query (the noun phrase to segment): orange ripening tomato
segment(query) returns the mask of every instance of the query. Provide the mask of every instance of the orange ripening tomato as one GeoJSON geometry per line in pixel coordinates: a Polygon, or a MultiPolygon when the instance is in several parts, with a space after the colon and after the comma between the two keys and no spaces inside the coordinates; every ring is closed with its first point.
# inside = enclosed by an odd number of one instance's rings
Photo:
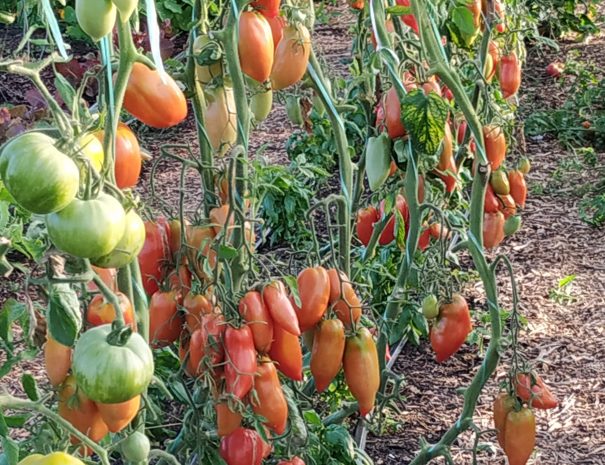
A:
{"type": "Polygon", "coordinates": [[[517,170],[513,170],[508,173],[508,177],[510,188],[510,194],[514,200],[516,204],[522,208],[526,207],[525,206],[527,195],[527,187],[524,175],[521,171],[517,170]]]}
{"type": "Polygon", "coordinates": [[[263,460],[266,446],[260,435],[256,430],[239,427],[230,434],[221,438],[219,453],[222,459],[229,465],[261,465],[263,460]]]}
{"type": "Polygon", "coordinates": [[[488,182],[486,190],[484,204],[484,213],[494,213],[499,212],[500,207],[500,203],[491,185],[488,182]]]}
{"type": "Polygon", "coordinates": [[[306,72],[311,48],[311,38],[308,30],[304,25],[300,24],[296,26],[288,25],[283,29],[283,35],[275,51],[273,66],[271,73],[272,90],[280,90],[296,83],[303,77],[306,72]]]}
{"type": "Polygon", "coordinates": [[[320,266],[313,268],[307,268],[300,272],[297,278],[298,289],[301,302],[301,308],[295,308],[298,319],[300,330],[303,332],[313,327],[321,320],[327,309],[330,295],[330,282],[328,274],[325,268],[320,266]]]}
{"type": "Polygon", "coordinates": [[[185,310],[185,319],[188,329],[192,332],[200,327],[202,316],[206,314],[211,314],[214,310],[211,301],[206,296],[199,294],[195,294],[189,291],[184,298],[182,305],[185,310]]]}
{"type": "Polygon", "coordinates": [[[130,423],[138,413],[140,406],[141,396],[138,395],[125,402],[110,404],[96,403],[100,415],[110,432],[115,433],[121,431],[130,424],[130,423]]]}
{"type": "Polygon", "coordinates": [[[255,291],[249,291],[244,296],[239,303],[238,309],[240,314],[247,323],[252,333],[255,347],[258,352],[262,354],[269,352],[273,340],[274,328],[274,323],[269,311],[265,305],[259,292],[255,291]]]}
{"type": "Polygon", "coordinates": [[[279,326],[288,332],[296,336],[300,336],[301,332],[296,312],[287,294],[284,284],[280,281],[273,281],[264,287],[262,293],[262,299],[270,314],[276,326],[279,326]]]}
{"type": "Polygon", "coordinates": [[[506,392],[501,392],[496,398],[493,405],[493,411],[494,429],[496,430],[498,442],[502,448],[504,446],[505,430],[507,414],[514,409],[515,403],[514,399],[506,392]]]}
{"type": "Polygon", "coordinates": [[[487,125],[483,127],[483,131],[486,154],[491,166],[492,172],[498,169],[505,159],[507,148],[506,139],[501,127],[493,125],[487,125]]]}
{"type": "MultiPolygon", "coordinates": [[[[87,309],[86,316],[86,320],[89,325],[93,327],[112,323],[116,317],[115,309],[112,303],[106,301],[102,294],[97,294],[91,301],[87,309]]],[[[133,307],[126,295],[120,292],[115,292],[116,296],[119,300],[125,324],[131,326],[136,332],[136,325],[133,307]]]]}
{"type": "Polygon", "coordinates": [[[277,363],[278,370],[291,379],[297,381],[303,380],[302,366],[303,362],[302,357],[302,349],[298,337],[286,331],[278,325],[274,325],[274,337],[269,354],[271,359],[277,363]]]}
{"type": "Polygon", "coordinates": [[[288,414],[288,407],[274,363],[270,360],[265,359],[260,361],[254,381],[254,388],[259,403],[252,403],[253,411],[266,419],[265,425],[277,435],[282,435],[286,429],[288,414]]]}
{"type": "Polygon", "coordinates": [[[124,108],[143,123],[154,128],[166,128],[176,125],[185,119],[187,115],[187,105],[184,94],[173,79],[167,74],[161,76],[159,71],[150,69],[146,65],[136,62],[133,66],[132,72],[129,78],[124,97],[124,108]]]}
{"type": "Polygon", "coordinates": [[[163,275],[163,268],[166,263],[170,261],[171,256],[170,249],[170,229],[167,220],[161,217],[154,221],[145,221],[145,231],[146,235],[144,245],[138,256],[138,260],[142,277],[145,292],[150,296],[159,289],[158,283],[162,281],[163,275]]]}
{"type": "Polygon", "coordinates": [[[178,310],[178,298],[175,291],[158,291],[152,295],[149,307],[149,313],[150,325],[149,330],[151,347],[156,348],[166,347],[177,340],[184,324],[184,319],[182,315],[178,310]]]}
{"type": "Polygon", "coordinates": [[[512,196],[510,194],[506,195],[497,195],[500,202],[500,211],[502,211],[504,215],[505,219],[507,219],[512,216],[516,214],[516,207],[515,202],[512,196]]]}
{"type": "Polygon", "coordinates": [[[380,218],[378,211],[374,206],[368,206],[367,208],[361,209],[357,212],[356,229],[357,235],[361,243],[365,246],[369,244],[374,228],[374,223],[378,221],[380,218]]]}
{"type": "Polygon", "coordinates": [[[256,0],[250,3],[253,8],[261,13],[266,19],[273,18],[279,15],[279,12],[281,0],[256,0]]]}
{"type": "Polygon", "coordinates": [[[460,294],[453,294],[451,302],[447,303],[441,304],[438,319],[435,325],[431,328],[430,335],[431,346],[435,352],[437,362],[443,362],[456,352],[463,344],[472,329],[472,322],[468,306],[466,301],[460,294]]]}
{"type": "Polygon", "coordinates": [[[560,404],[557,398],[544,383],[541,377],[536,374],[520,373],[516,375],[515,386],[517,396],[529,404],[531,408],[542,409],[546,410],[555,408],[560,404]]]}
{"type": "Polygon", "coordinates": [[[345,349],[343,359],[343,366],[345,375],[345,379],[350,391],[357,400],[359,405],[360,414],[363,416],[371,412],[374,407],[376,394],[380,386],[380,373],[377,349],[371,334],[367,328],[363,327],[355,335],[346,339],[345,349]]]}
{"type": "Polygon", "coordinates": [[[364,8],[365,4],[365,0],[349,0],[349,4],[351,7],[352,8],[356,10],[361,10],[364,8]]]}
{"type": "MultiPolygon", "coordinates": [[[[393,210],[390,218],[382,232],[379,238],[379,245],[386,245],[392,242],[395,238],[396,215],[393,210]]],[[[403,218],[405,225],[406,235],[409,228],[409,209],[405,199],[401,194],[397,194],[395,202],[395,206],[403,218]]],[[[383,217],[387,214],[384,208],[386,203],[384,199],[380,204],[380,209],[381,217],[383,217]]]]}
{"type": "Polygon", "coordinates": [[[509,54],[501,57],[499,72],[500,85],[504,98],[510,97],[516,94],[519,89],[521,81],[521,66],[515,51],[509,54]]]}
{"type": "Polygon", "coordinates": [[[240,413],[232,411],[231,409],[226,401],[220,401],[215,404],[215,408],[217,419],[217,433],[220,437],[227,436],[241,426],[242,420],[242,416],[240,413]]]}
{"type": "Polygon", "coordinates": [[[68,346],[65,346],[57,341],[47,332],[46,341],[44,348],[44,354],[45,370],[51,384],[56,387],[63,383],[67,376],[71,366],[72,348],[68,346]]]}
{"type": "Polygon", "coordinates": [[[451,129],[446,122],[442,150],[439,162],[437,166],[437,176],[445,183],[447,192],[451,193],[456,189],[457,181],[457,169],[453,155],[453,145],[451,129]]]}
{"type": "Polygon", "coordinates": [[[222,363],[224,359],[223,337],[225,330],[225,323],[221,314],[217,313],[210,313],[202,316],[199,328],[192,332],[189,344],[189,362],[187,367],[189,372],[194,376],[201,376],[207,367],[214,374],[218,365],[222,363]]]}
{"type": "Polygon", "coordinates": [[[310,364],[310,369],[315,381],[315,385],[318,392],[322,392],[327,388],[338,373],[341,367],[345,346],[345,333],[343,323],[337,319],[330,319],[320,322],[314,334],[310,364]]]}
{"type": "Polygon", "coordinates": [[[239,37],[238,48],[241,67],[243,72],[253,79],[259,82],[263,82],[268,79],[271,73],[273,62],[274,47],[272,33],[270,25],[262,14],[250,11],[245,11],[240,14],[239,25],[239,37]]]}
{"type": "Polygon", "coordinates": [[[508,459],[509,465],[525,465],[529,459],[535,446],[536,426],[534,413],[528,408],[523,408],[519,411],[514,411],[509,412],[506,418],[504,438],[504,451],[508,459]]]}
{"type": "Polygon", "coordinates": [[[253,386],[254,376],[257,370],[256,352],[252,332],[248,326],[242,326],[240,329],[229,326],[225,329],[224,338],[224,344],[227,363],[224,368],[226,385],[226,392],[230,393],[240,399],[247,395],[253,386]]]}
{"type": "Polygon", "coordinates": [[[330,297],[329,302],[332,306],[337,316],[344,324],[348,329],[352,324],[352,322],[358,322],[361,317],[362,311],[361,302],[354,289],[348,277],[344,272],[334,269],[330,269],[328,273],[330,281],[330,297]]]}
{"type": "Polygon", "coordinates": [[[504,229],[505,218],[502,212],[498,211],[494,213],[484,213],[483,226],[483,240],[485,248],[490,249],[496,247],[501,243],[505,236],[504,229]]]}
{"type": "Polygon", "coordinates": [[[501,56],[500,55],[500,51],[499,47],[497,43],[491,40],[490,39],[488,51],[491,56],[493,61],[494,70],[495,72],[498,68],[500,63],[501,56]]]}
{"type": "Polygon", "coordinates": [[[274,47],[274,52],[277,48],[277,47],[283,36],[283,31],[286,26],[286,19],[282,16],[277,15],[270,18],[266,17],[271,29],[274,47]]]}
{"type": "MultiPolygon", "coordinates": [[[[120,189],[124,189],[133,187],[137,184],[141,171],[142,159],[140,147],[137,138],[131,129],[125,124],[120,122],[116,131],[114,170],[115,170],[116,184],[120,189]]],[[[99,141],[103,142],[104,135],[104,131],[100,131],[94,134],[99,141]]]]}
{"type": "MultiPolygon", "coordinates": [[[[400,17],[403,22],[414,31],[417,36],[419,34],[419,30],[417,22],[415,16],[412,14],[405,14],[400,17]]],[[[396,0],[397,5],[408,7],[412,6],[410,0],[396,0]]]]}

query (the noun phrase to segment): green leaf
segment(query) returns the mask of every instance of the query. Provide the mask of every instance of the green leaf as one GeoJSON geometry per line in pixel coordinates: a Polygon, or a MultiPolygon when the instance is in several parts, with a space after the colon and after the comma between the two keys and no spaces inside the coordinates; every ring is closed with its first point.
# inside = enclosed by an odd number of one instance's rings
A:
{"type": "MultiPolygon", "coordinates": [[[[4,419],[6,426],[13,428],[22,428],[31,417],[31,414],[22,414],[24,415],[5,416],[4,419]]],[[[2,420],[2,415],[0,414],[0,425],[2,420]]],[[[0,436],[2,436],[2,432],[0,431],[0,436]]],[[[2,429],[1,424],[0,426],[0,430],[2,429]]]]}
{"type": "Polygon", "coordinates": [[[346,428],[341,425],[329,425],[326,430],[325,435],[325,440],[326,444],[332,451],[340,453],[341,458],[350,459],[354,457],[355,451],[355,443],[346,428]]]}
{"type": "Polygon", "coordinates": [[[390,139],[386,133],[382,133],[377,137],[370,137],[367,142],[366,149],[366,169],[370,190],[374,192],[380,188],[388,178],[390,169],[391,159],[391,150],[390,139]]]}
{"type": "Polygon", "coordinates": [[[50,290],[49,303],[47,314],[47,322],[50,333],[55,340],[64,345],[69,346],[73,345],[82,326],[82,317],[78,297],[75,291],[67,284],[62,284],[53,285],[50,290]]]}
{"type": "Polygon", "coordinates": [[[386,13],[391,15],[396,16],[408,15],[413,14],[413,10],[410,6],[397,5],[393,6],[390,6],[386,8],[386,13]]]}
{"type": "Polygon", "coordinates": [[[54,82],[59,94],[64,102],[68,108],[73,108],[74,99],[76,98],[76,91],[69,82],[64,76],[60,74],[56,74],[54,82]]]}
{"type": "Polygon", "coordinates": [[[401,250],[405,249],[406,238],[405,221],[399,209],[395,207],[394,211],[395,217],[395,236],[397,245],[401,250]]]}
{"type": "Polygon", "coordinates": [[[42,5],[45,17],[51,31],[52,37],[56,44],[60,54],[64,59],[67,59],[67,55],[65,47],[59,26],[56,19],[51,5],[50,0],[42,0],[42,5]]]}
{"type": "Polygon", "coordinates": [[[9,465],[17,465],[19,458],[19,446],[17,442],[13,440],[8,437],[2,437],[1,443],[4,453],[6,456],[9,465]]]}
{"type": "Polygon", "coordinates": [[[297,306],[300,308],[302,305],[298,289],[298,286],[296,277],[289,275],[283,276],[283,278],[290,290],[297,306]]]}
{"type": "Polygon", "coordinates": [[[238,251],[237,249],[233,247],[228,245],[220,244],[218,250],[218,258],[221,260],[229,260],[234,258],[238,256],[238,251]]]}
{"type": "Polygon", "coordinates": [[[476,33],[476,29],[474,23],[474,19],[472,14],[470,10],[465,6],[458,6],[453,9],[451,13],[452,20],[458,29],[461,33],[466,35],[471,36],[476,33]]]}
{"type": "Polygon", "coordinates": [[[313,410],[308,410],[303,413],[304,420],[309,424],[316,426],[321,426],[322,424],[321,417],[313,410]]]}
{"type": "Polygon", "coordinates": [[[38,391],[36,382],[32,375],[27,373],[22,374],[21,382],[24,390],[29,399],[33,401],[38,401],[40,397],[38,391]]]}
{"type": "Polygon", "coordinates": [[[403,123],[410,134],[413,145],[416,150],[427,155],[432,155],[437,152],[444,137],[446,120],[449,112],[449,107],[446,101],[434,92],[431,92],[426,96],[422,90],[414,90],[406,95],[402,103],[402,117],[403,123]]]}
{"type": "Polygon", "coordinates": [[[12,323],[18,320],[21,316],[25,314],[27,310],[25,304],[19,302],[12,298],[7,300],[0,312],[0,338],[8,343],[12,343],[12,333],[10,330],[12,323]]]}

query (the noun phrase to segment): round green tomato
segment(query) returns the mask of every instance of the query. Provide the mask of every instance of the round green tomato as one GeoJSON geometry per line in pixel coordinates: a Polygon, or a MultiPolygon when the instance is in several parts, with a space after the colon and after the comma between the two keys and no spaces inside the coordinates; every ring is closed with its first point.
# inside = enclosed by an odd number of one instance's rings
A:
{"type": "Polygon", "coordinates": [[[433,294],[429,294],[423,299],[422,304],[422,310],[424,315],[426,319],[435,319],[439,314],[439,305],[437,297],[433,294]]]}
{"type": "Polygon", "coordinates": [[[126,223],[126,215],[122,206],[115,198],[102,192],[96,199],[86,200],[74,199],[67,207],[60,211],[46,216],[46,224],[50,238],[57,248],[72,255],[83,258],[91,258],[103,256],[111,252],[123,237],[126,223]]]}
{"type": "Polygon", "coordinates": [[[126,215],[126,226],[122,237],[117,246],[108,254],[91,260],[94,265],[103,268],[120,268],[128,264],[137,257],[143,246],[145,239],[145,226],[143,220],[134,210],[130,210],[126,215]]]}
{"type": "Polygon", "coordinates": [[[111,0],[76,0],[75,4],[76,18],[81,29],[92,38],[95,43],[112,31],[116,18],[116,9],[111,0]]]}
{"type": "Polygon", "coordinates": [[[129,333],[129,327],[118,338],[113,332],[110,323],[89,329],[80,338],[76,344],[73,354],[72,368],[78,385],[91,400],[102,403],[118,403],[127,401],[140,394],[146,389],[152,379],[154,368],[153,356],[150,347],[139,333],[129,333]]]}
{"type": "Polygon", "coordinates": [[[31,132],[18,136],[5,145],[0,158],[0,174],[7,190],[21,207],[31,212],[39,214],[46,214],[58,211],[67,206],[76,196],[79,185],[79,171],[74,161],[57,149],[52,138],[41,133],[31,132]]]}
{"type": "Polygon", "coordinates": [[[520,216],[511,216],[505,221],[504,226],[504,232],[505,236],[510,236],[514,234],[520,229],[522,221],[520,216]]]}
{"type": "Polygon", "coordinates": [[[528,174],[531,168],[531,164],[529,160],[530,159],[523,157],[518,163],[518,170],[522,172],[525,176],[526,175],[528,174]]]}
{"type": "Polygon", "coordinates": [[[121,443],[121,450],[123,458],[128,462],[135,463],[147,461],[150,450],[150,442],[146,435],[141,432],[136,431],[121,443]]]}
{"type": "Polygon", "coordinates": [[[264,121],[269,114],[272,108],[273,101],[273,97],[272,90],[270,89],[263,92],[256,93],[251,97],[250,106],[251,111],[254,117],[255,121],[260,122],[264,121]]]}

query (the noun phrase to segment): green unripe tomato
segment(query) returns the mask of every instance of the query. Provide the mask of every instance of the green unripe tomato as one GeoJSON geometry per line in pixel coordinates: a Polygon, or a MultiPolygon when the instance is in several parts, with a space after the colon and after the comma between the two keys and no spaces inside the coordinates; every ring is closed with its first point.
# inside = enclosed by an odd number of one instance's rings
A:
{"type": "Polygon", "coordinates": [[[146,435],[141,432],[136,431],[121,443],[121,452],[124,459],[128,462],[133,463],[137,463],[147,461],[151,447],[150,446],[150,442],[146,435]]]}
{"type": "Polygon", "coordinates": [[[250,108],[256,122],[261,122],[265,120],[269,114],[272,108],[273,100],[273,94],[271,89],[270,89],[263,92],[259,92],[252,95],[250,102],[250,108]]]}
{"type": "Polygon", "coordinates": [[[491,174],[490,183],[495,193],[499,195],[508,195],[510,192],[510,184],[506,172],[503,170],[496,170],[491,174]]]}
{"type": "Polygon", "coordinates": [[[76,18],[80,27],[85,33],[91,37],[94,42],[97,42],[112,31],[115,23],[117,10],[111,0],[76,0],[75,3],[76,18]]]}
{"type": "Polygon", "coordinates": [[[146,235],[144,222],[138,214],[134,210],[130,210],[126,215],[126,223],[123,235],[116,247],[108,254],[91,260],[93,265],[103,268],[120,268],[129,264],[132,260],[136,258],[143,247],[146,235]]]}
{"type": "Polygon", "coordinates": [[[138,4],[138,0],[112,0],[113,4],[115,5],[118,10],[120,19],[123,23],[124,22],[128,21],[130,17],[135,10],[138,4]]]}
{"type": "Polygon", "coordinates": [[[422,304],[422,311],[424,315],[427,320],[435,319],[439,314],[439,303],[437,297],[433,294],[429,294],[423,299],[422,304]]]}
{"type": "Polygon", "coordinates": [[[530,162],[528,158],[523,158],[519,161],[518,166],[518,170],[524,174],[524,176],[528,174],[531,168],[531,166],[530,162]]]}
{"type": "Polygon", "coordinates": [[[520,229],[522,222],[521,217],[519,216],[511,216],[505,221],[504,226],[504,232],[505,236],[510,236],[514,234],[520,229]]]}
{"type": "Polygon", "coordinates": [[[293,95],[286,96],[286,109],[287,115],[292,124],[298,126],[302,126],[304,122],[302,111],[300,103],[299,98],[293,95]]]}

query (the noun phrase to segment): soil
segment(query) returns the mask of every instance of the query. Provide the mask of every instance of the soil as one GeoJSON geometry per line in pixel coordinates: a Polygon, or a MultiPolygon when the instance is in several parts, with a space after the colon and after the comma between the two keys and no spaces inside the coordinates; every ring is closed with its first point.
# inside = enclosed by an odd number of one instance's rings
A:
{"type": "MultiPolygon", "coordinates": [[[[588,227],[579,217],[577,187],[598,181],[599,170],[585,170],[570,175],[555,185],[553,180],[563,161],[577,155],[563,147],[553,136],[525,140],[525,149],[533,167],[528,177],[530,193],[523,215],[523,228],[500,247],[499,252],[508,255],[513,265],[521,299],[521,311],[529,322],[520,337],[525,352],[562,402],[558,409],[538,412],[538,433],[536,453],[529,463],[533,465],[605,464],[605,398],[604,366],[598,354],[605,353],[605,320],[602,310],[605,306],[605,230],[588,227]],[[559,280],[568,276],[576,277],[564,291],[558,291],[559,280]]],[[[476,347],[467,346],[443,364],[437,364],[427,343],[423,342],[419,347],[405,346],[393,369],[404,378],[403,400],[380,426],[388,432],[378,436],[370,434],[367,441],[367,451],[377,465],[408,463],[418,450],[421,437],[433,443],[451,426],[460,412],[462,399],[457,389],[468,384],[483,359],[476,347]]],[[[601,36],[582,43],[562,40],[559,51],[530,48],[519,100],[520,119],[539,108],[557,108],[574,90],[572,77],[556,83],[544,71],[545,63],[577,54],[579,60],[593,63],[605,71],[605,37],[601,36]]],[[[354,16],[343,7],[330,8],[315,32],[316,51],[327,63],[332,77],[345,74],[349,55],[349,29],[354,23],[354,16]]],[[[284,144],[293,129],[286,116],[284,105],[278,101],[268,120],[252,134],[251,155],[263,154],[274,163],[287,162],[284,144]]],[[[195,149],[195,127],[191,117],[176,129],[161,131],[141,128],[139,134],[143,147],[156,158],[162,144],[182,144],[176,150],[186,154],[186,144],[195,149]]],[[[470,434],[463,434],[452,448],[453,463],[504,464],[505,460],[492,431],[480,436],[484,450],[473,463],[469,451],[475,438],[470,434]]],[[[156,198],[166,199],[174,210],[178,194],[176,186],[180,170],[173,161],[162,161],[158,166],[155,190],[156,198]]],[[[506,372],[508,354],[504,354],[504,362],[480,398],[474,421],[480,431],[491,429],[491,403],[506,372]]],[[[19,379],[22,372],[33,372],[40,382],[46,383],[41,372],[41,359],[37,359],[18,365],[7,378],[9,391],[20,393],[19,379]]],[[[0,101],[18,101],[28,83],[8,79],[0,72],[0,101]]],[[[466,289],[467,298],[473,302],[475,321],[484,313],[485,305],[482,287],[478,284],[466,289]]],[[[504,270],[500,269],[501,306],[511,308],[511,286],[504,270]]],[[[0,283],[0,303],[15,292],[19,274],[8,283],[0,283]]],[[[192,173],[187,182],[198,187],[191,190],[187,203],[193,212],[201,190],[192,173]]],[[[140,186],[149,186],[150,169],[147,165],[140,186]]],[[[144,187],[138,192],[149,201],[151,193],[144,187]]],[[[8,41],[10,35],[0,29],[0,40],[8,41]]],[[[605,154],[599,153],[599,166],[605,163],[605,154]]],[[[162,206],[151,201],[151,207],[162,206]]],[[[446,463],[440,458],[434,463],[446,463]]]]}

